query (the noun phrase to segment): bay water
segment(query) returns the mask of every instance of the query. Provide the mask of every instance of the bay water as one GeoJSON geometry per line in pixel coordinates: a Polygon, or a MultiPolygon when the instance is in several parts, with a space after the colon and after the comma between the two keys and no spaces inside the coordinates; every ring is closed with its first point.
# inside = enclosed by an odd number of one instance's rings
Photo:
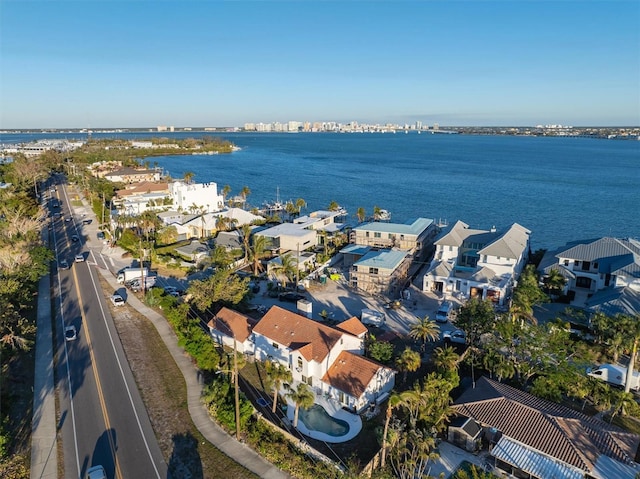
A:
{"type": "MultiPolygon", "coordinates": [[[[94,133],[94,137],[143,138],[156,137],[183,138],[215,135],[232,142],[241,149],[230,154],[210,155],[174,155],[149,158],[149,162],[161,167],[174,178],[182,178],[186,172],[193,172],[195,182],[217,182],[219,189],[228,184],[234,197],[246,185],[251,191],[247,203],[258,207],[267,201],[304,199],[308,205],[302,213],[327,208],[332,201],[347,209],[354,225],[356,211],[360,206],[371,216],[375,206],[390,211],[392,222],[405,222],[420,217],[453,222],[459,219],[474,228],[505,227],[516,222],[531,230],[532,248],[556,248],[570,241],[607,236],[640,238],[640,142],[584,138],[430,134],[426,132],[341,134],[337,133],[241,133],[163,132],[159,133],[94,133]]],[[[60,138],[61,134],[21,135],[20,142],[42,138],[60,138]]],[[[3,135],[2,141],[15,140],[11,135],[3,135]]],[[[68,139],[84,136],[69,134],[68,139]]]]}

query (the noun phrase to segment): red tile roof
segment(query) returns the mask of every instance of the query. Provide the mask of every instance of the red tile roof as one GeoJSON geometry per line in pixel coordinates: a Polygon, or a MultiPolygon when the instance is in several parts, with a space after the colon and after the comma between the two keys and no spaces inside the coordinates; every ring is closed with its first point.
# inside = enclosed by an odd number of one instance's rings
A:
{"type": "Polygon", "coordinates": [[[260,334],[292,350],[298,350],[307,361],[313,360],[321,363],[340,339],[343,333],[334,329],[277,306],[273,306],[263,317],[253,329],[254,333],[260,334]]]}
{"type": "Polygon", "coordinates": [[[116,191],[116,196],[121,198],[127,196],[143,194],[153,192],[160,192],[165,191],[168,193],[169,190],[168,183],[164,182],[153,182],[145,181],[137,184],[134,187],[116,191]]]}
{"type": "Polygon", "coordinates": [[[349,319],[337,325],[336,328],[346,332],[357,337],[368,332],[368,330],[357,317],[354,316],[349,319]]]}
{"type": "Polygon", "coordinates": [[[358,398],[365,392],[366,388],[376,375],[379,370],[386,367],[366,358],[347,351],[343,351],[329,368],[322,379],[322,381],[329,384],[339,390],[344,392],[353,397],[358,398]]]}
{"type": "Polygon", "coordinates": [[[622,430],[599,420],[560,405],[545,400],[498,382],[483,377],[478,381],[475,389],[469,389],[460,396],[453,406],[458,413],[471,417],[486,426],[495,427],[506,436],[557,459],[586,471],[592,471],[595,463],[600,455],[605,455],[625,464],[634,460],[640,441],[640,436],[622,430]]]}
{"type": "Polygon", "coordinates": [[[208,322],[208,326],[228,336],[235,336],[236,341],[244,342],[249,336],[257,321],[254,319],[232,310],[224,307],[208,322]]]}

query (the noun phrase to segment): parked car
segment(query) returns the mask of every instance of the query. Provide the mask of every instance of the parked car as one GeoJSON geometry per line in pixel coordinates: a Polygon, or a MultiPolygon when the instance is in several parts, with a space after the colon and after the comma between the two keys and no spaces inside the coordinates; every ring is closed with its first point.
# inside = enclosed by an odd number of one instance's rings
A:
{"type": "Polygon", "coordinates": [[[436,322],[445,323],[448,321],[453,308],[453,304],[449,301],[444,301],[439,307],[436,313],[435,318],[436,322]]]}
{"type": "Polygon", "coordinates": [[[68,269],[69,267],[68,262],[64,259],[63,259],[59,261],[59,265],[61,269],[68,269]]]}
{"type": "Polygon", "coordinates": [[[110,299],[113,305],[116,306],[124,306],[125,302],[121,295],[115,294],[113,295],[112,295],[110,299]]]}
{"type": "Polygon", "coordinates": [[[65,340],[68,341],[72,341],[77,339],[77,333],[75,325],[65,326],[65,340]]]}
{"type": "Polygon", "coordinates": [[[76,235],[72,235],[71,240],[75,243],[79,241],[79,237],[76,235]]]}
{"type": "Polygon", "coordinates": [[[85,260],[84,254],[82,253],[78,254],[76,254],[74,260],[77,264],[79,262],[84,262],[85,260]]]}
{"type": "Polygon", "coordinates": [[[298,300],[305,299],[305,296],[301,294],[293,292],[283,292],[278,295],[278,299],[281,301],[290,302],[297,302],[298,300]]]}
{"type": "Polygon", "coordinates": [[[92,220],[93,219],[83,219],[82,223],[85,225],[87,225],[91,224],[92,220]]]}
{"type": "Polygon", "coordinates": [[[98,231],[97,234],[97,239],[102,240],[106,239],[105,238],[105,233],[101,231],[98,231]]]}
{"type": "Polygon", "coordinates": [[[445,343],[466,344],[466,336],[465,332],[459,329],[451,331],[445,331],[442,336],[445,343]]]}

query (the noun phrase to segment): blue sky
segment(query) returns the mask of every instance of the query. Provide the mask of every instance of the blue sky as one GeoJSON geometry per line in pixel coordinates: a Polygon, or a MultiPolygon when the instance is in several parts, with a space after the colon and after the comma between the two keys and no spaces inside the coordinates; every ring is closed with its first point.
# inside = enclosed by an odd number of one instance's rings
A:
{"type": "Polygon", "coordinates": [[[299,121],[380,122],[456,125],[640,125],[640,0],[472,1],[217,1],[59,1],[0,0],[0,129],[25,128],[188,126],[240,126],[247,122],[299,121]]]}

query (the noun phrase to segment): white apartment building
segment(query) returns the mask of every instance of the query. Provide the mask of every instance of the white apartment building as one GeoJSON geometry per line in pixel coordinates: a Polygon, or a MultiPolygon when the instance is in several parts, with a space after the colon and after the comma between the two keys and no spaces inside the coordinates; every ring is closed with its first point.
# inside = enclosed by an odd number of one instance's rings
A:
{"type": "Polygon", "coordinates": [[[172,208],[181,211],[187,211],[195,213],[208,213],[222,210],[224,206],[224,200],[222,195],[218,194],[216,182],[202,183],[192,183],[188,184],[181,181],[175,181],[169,185],[169,195],[173,201],[172,208]]]}

